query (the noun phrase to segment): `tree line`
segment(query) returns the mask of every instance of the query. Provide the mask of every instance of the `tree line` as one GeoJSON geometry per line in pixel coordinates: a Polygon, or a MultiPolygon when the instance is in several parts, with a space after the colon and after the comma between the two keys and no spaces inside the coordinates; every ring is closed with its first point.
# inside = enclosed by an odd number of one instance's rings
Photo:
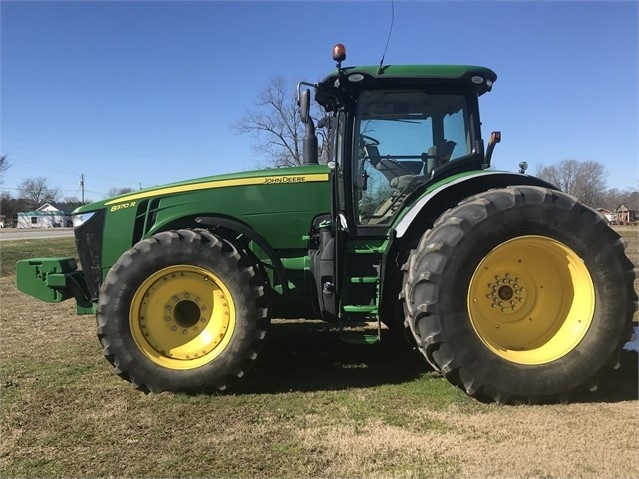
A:
{"type": "Polygon", "coordinates": [[[536,176],[556,186],[560,189],[578,198],[585,204],[594,208],[604,208],[613,212],[618,206],[623,205],[632,210],[639,210],[639,193],[636,189],[628,188],[624,189],[614,188],[607,188],[605,167],[602,163],[595,161],[579,161],[575,159],[566,159],[550,166],[538,165],[536,172],[536,176]]]}
{"type": "MultiPolygon", "coordinates": [[[[18,213],[22,212],[33,211],[47,203],[51,204],[60,210],[69,213],[81,205],[92,202],[92,200],[87,200],[83,202],[77,197],[73,196],[67,197],[62,197],[61,190],[57,187],[51,186],[45,177],[26,178],[19,184],[17,189],[18,193],[17,197],[13,197],[9,192],[2,192],[0,195],[0,214],[5,217],[5,225],[11,225],[16,224],[18,213]]],[[[4,173],[10,166],[6,154],[0,157],[0,184],[3,184],[4,173]]],[[[106,197],[111,197],[131,192],[133,188],[117,188],[113,187],[107,192],[106,197]]]]}
{"type": "Polygon", "coordinates": [[[70,212],[83,204],[78,197],[69,197],[61,198],[61,192],[59,188],[50,186],[46,177],[37,177],[23,180],[18,187],[18,197],[12,197],[10,193],[3,192],[0,197],[0,212],[5,218],[5,225],[11,226],[17,223],[17,219],[18,213],[36,210],[39,207],[47,203],[53,204],[57,208],[65,212],[70,212]]]}

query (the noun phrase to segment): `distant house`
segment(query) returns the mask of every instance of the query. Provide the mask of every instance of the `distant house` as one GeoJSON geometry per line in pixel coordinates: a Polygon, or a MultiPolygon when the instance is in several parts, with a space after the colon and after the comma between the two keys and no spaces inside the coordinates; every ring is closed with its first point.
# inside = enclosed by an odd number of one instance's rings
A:
{"type": "Polygon", "coordinates": [[[631,223],[635,223],[639,221],[639,211],[629,209],[622,204],[615,209],[616,219],[615,223],[621,225],[631,223]]]}
{"type": "Polygon", "coordinates": [[[616,221],[616,213],[611,211],[604,208],[596,208],[600,215],[601,215],[606,219],[609,224],[614,224],[616,221]]]}
{"type": "Polygon", "coordinates": [[[52,205],[50,203],[46,203],[34,211],[20,212],[17,215],[17,228],[49,228],[66,226],[68,221],[68,214],[52,205]]]}

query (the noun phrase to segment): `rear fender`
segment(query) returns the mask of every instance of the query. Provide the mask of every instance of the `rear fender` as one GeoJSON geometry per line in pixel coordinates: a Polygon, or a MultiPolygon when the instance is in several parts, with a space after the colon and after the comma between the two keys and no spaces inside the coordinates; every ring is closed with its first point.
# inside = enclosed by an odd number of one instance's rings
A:
{"type": "Polygon", "coordinates": [[[515,173],[485,170],[471,175],[464,176],[438,186],[422,195],[409,209],[402,214],[394,227],[394,238],[407,238],[421,235],[426,229],[430,228],[437,218],[446,210],[456,205],[464,199],[490,189],[519,185],[539,186],[557,190],[555,186],[536,177],[515,173]]]}
{"type": "Polygon", "coordinates": [[[407,210],[400,215],[389,235],[389,243],[386,251],[384,265],[390,265],[383,268],[380,304],[380,315],[385,322],[403,318],[403,311],[397,299],[400,294],[403,281],[402,265],[407,261],[410,251],[416,247],[424,232],[431,228],[442,213],[455,206],[464,199],[490,189],[507,187],[513,185],[528,185],[545,187],[556,190],[555,186],[536,177],[514,173],[485,170],[463,176],[425,191],[407,210]]]}

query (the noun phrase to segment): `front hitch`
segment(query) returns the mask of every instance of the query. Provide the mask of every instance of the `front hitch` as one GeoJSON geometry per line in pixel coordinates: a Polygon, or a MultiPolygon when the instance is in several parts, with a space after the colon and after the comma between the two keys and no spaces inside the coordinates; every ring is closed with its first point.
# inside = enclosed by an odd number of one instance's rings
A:
{"type": "Polygon", "coordinates": [[[85,280],[81,270],[78,270],[75,258],[69,257],[60,257],[58,258],[36,258],[21,260],[16,263],[16,286],[18,290],[45,302],[57,303],[72,298],[76,299],[76,309],[78,314],[90,314],[95,312],[95,306],[91,300],[85,280]]]}

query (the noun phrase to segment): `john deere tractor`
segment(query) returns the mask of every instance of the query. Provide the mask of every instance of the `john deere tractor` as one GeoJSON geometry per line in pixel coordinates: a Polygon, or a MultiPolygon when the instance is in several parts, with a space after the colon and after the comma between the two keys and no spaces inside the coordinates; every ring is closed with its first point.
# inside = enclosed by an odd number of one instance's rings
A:
{"type": "Polygon", "coordinates": [[[458,65],[405,65],[342,67],[346,50],[339,43],[332,52],[338,68],[318,83],[297,85],[300,116],[305,126],[304,165],[195,179],[139,191],[83,206],[73,213],[80,270],[75,258],[35,258],[17,263],[17,287],[42,301],[57,302],[74,298],[79,314],[95,314],[102,351],[120,376],[145,392],[225,390],[251,369],[266,342],[271,318],[319,318],[345,328],[364,322],[381,325],[360,340],[373,342],[394,331],[406,334],[432,367],[470,395],[502,403],[514,398],[529,400],[564,398],[579,388],[596,389],[601,373],[617,364],[622,346],[632,337],[632,317],[637,305],[634,267],[624,253],[625,243],[598,213],[547,182],[524,173],[492,170],[491,155],[501,135],[494,131],[484,147],[477,98],[491,90],[497,75],[486,67],[458,65]],[[326,164],[318,164],[317,127],[325,130],[326,164]],[[311,94],[326,114],[316,125],[310,115],[311,94]]]}

